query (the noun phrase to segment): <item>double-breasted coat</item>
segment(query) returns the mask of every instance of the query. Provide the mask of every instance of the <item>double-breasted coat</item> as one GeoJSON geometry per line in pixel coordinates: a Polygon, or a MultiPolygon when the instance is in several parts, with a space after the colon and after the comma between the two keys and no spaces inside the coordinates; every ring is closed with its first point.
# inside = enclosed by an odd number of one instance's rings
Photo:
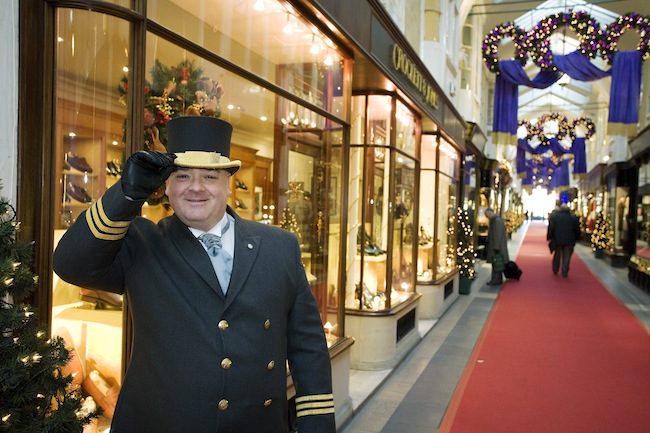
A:
{"type": "Polygon", "coordinates": [[[239,218],[229,207],[228,211],[235,219],[234,265],[227,295],[223,294],[210,259],[200,243],[176,216],[165,218],[157,224],[137,216],[143,203],[126,200],[118,181],[73,224],[60,241],[54,255],[54,269],[61,278],[76,285],[126,294],[133,321],[132,354],[119,396],[111,429],[111,433],[284,433],[288,431],[287,376],[285,367],[288,362],[296,390],[297,423],[300,433],[333,433],[335,429],[330,360],[318,309],[305,275],[296,238],[284,230],[239,218]]]}

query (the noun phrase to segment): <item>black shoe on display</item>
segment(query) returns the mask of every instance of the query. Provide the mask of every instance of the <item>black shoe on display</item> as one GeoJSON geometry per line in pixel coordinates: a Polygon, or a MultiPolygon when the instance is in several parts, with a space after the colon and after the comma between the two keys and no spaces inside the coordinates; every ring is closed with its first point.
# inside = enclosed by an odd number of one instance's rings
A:
{"type": "Polygon", "coordinates": [[[71,182],[69,182],[67,186],[67,196],[79,202],[84,203],[91,203],[92,199],[85,189],[71,182]]]}
{"type": "Polygon", "coordinates": [[[236,199],[235,202],[235,207],[239,209],[248,209],[246,205],[241,201],[238,199],[236,199]]]}
{"type": "Polygon", "coordinates": [[[249,190],[248,189],[245,183],[242,181],[238,179],[235,179],[235,185],[237,189],[245,190],[249,190]]]}
{"type": "Polygon", "coordinates": [[[92,167],[88,163],[85,158],[74,154],[72,152],[68,152],[65,159],[71,167],[81,172],[93,173],[92,167]]]}

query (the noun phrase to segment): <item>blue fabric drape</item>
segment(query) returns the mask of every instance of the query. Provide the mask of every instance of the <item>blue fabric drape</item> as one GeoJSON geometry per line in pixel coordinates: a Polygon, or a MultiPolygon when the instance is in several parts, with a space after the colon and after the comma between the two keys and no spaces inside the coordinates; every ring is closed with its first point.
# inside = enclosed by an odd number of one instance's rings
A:
{"type": "Polygon", "coordinates": [[[634,51],[622,51],[615,54],[611,72],[612,77],[610,91],[609,119],[608,120],[610,124],[636,125],[638,121],[638,117],[640,93],[640,86],[642,74],[641,63],[642,65],[642,53],[634,49],[634,51]]]}
{"type": "Polygon", "coordinates": [[[574,156],[574,165],[573,174],[586,174],[586,141],[585,137],[577,137],[573,142],[572,146],[571,151],[574,156]]]}
{"type": "Polygon", "coordinates": [[[581,81],[594,81],[606,77],[610,75],[610,71],[603,71],[592,64],[587,56],[578,51],[575,51],[566,55],[560,55],[554,54],[553,57],[555,66],[561,71],[567,74],[572,78],[581,81]]]}
{"type": "Polygon", "coordinates": [[[518,143],[516,157],[516,172],[518,175],[526,172],[526,162],[525,157],[526,151],[524,146],[528,146],[527,138],[518,138],[518,143]]]}
{"type": "Polygon", "coordinates": [[[544,88],[548,87],[554,83],[562,76],[558,71],[542,70],[534,79],[530,79],[521,65],[517,60],[506,60],[498,63],[500,73],[496,76],[493,124],[493,141],[508,144],[516,144],[516,133],[518,125],[517,121],[518,103],[518,85],[524,85],[537,88],[544,88]]]}

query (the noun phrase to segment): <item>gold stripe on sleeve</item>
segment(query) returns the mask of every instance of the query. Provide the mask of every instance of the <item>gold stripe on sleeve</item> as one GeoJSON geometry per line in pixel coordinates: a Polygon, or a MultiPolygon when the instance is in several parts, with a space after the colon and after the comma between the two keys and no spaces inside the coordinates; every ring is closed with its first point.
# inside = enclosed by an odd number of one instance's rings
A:
{"type": "Polygon", "coordinates": [[[85,214],[87,224],[92,234],[98,239],[110,241],[116,241],[122,239],[128,230],[129,222],[120,221],[114,222],[109,219],[104,212],[101,203],[101,198],[90,207],[85,214]],[[103,221],[107,219],[107,223],[103,221]]]}
{"type": "Polygon", "coordinates": [[[333,394],[317,394],[313,395],[308,395],[297,397],[296,398],[296,404],[297,404],[309,401],[324,400],[333,400],[333,394]]]}

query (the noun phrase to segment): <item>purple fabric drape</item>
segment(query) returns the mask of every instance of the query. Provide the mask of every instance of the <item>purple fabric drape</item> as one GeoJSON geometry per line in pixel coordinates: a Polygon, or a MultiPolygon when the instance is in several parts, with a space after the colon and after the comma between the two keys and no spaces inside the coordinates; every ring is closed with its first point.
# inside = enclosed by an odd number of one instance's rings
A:
{"type": "Polygon", "coordinates": [[[606,77],[610,75],[610,71],[603,71],[592,64],[587,56],[578,51],[575,51],[566,55],[553,54],[554,63],[559,70],[567,74],[572,78],[581,81],[594,81],[606,77]]]}
{"type": "Polygon", "coordinates": [[[642,53],[634,49],[634,51],[622,51],[615,54],[611,72],[612,77],[610,91],[610,96],[609,115],[608,122],[611,124],[635,125],[638,121],[638,117],[640,93],[640,86],[642,74],[641,63],[642,65],[642,53]]]}
{"type": "Polygon", "coordinates": [[[528,146],[527,138],[518,138],[518,143],[516,157],[516,173],[519,175],[526,172],[526,161],[525,157],[526,151],[524,146],[528,146]]]}
{"type": "Polygon", "coordinates": [[[518,125],[517,121],[518,103],[518,85],[525,85],[529,87],[542,88],[546,88],[553,84],[562,76],[558,71],[542,70],[532,81],[527,75],[521,64],[516,60],[506,60],[498,63],[500,73],[496,76],[493,124],[493,138],[506,144],[516,144],[516,133],[518,125]]]}
{"type": "Polygon", "coordinates": [[[574,156],[574,165],[573,174],[586,174],[586,141],[585,137],[577,137],[573,142],[571,150],[574,156]]]}

